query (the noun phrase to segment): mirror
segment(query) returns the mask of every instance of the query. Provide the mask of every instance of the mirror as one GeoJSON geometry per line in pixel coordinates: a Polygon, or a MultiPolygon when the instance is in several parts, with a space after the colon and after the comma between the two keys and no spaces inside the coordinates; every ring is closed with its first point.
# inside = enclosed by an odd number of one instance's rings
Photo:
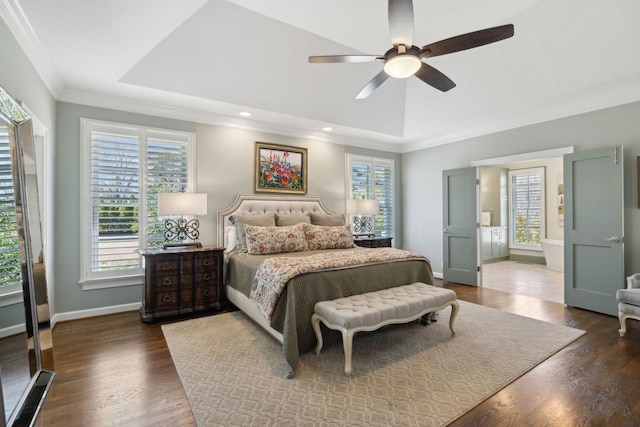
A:
{"type": "Polygon", "coordinates": [[[32,120],[25,110],[0,87],[0,411],[0,426],[27,425],[34,419],[53,377],[53,351],[50,327],[43,245],[41,226],[32,120]]]}

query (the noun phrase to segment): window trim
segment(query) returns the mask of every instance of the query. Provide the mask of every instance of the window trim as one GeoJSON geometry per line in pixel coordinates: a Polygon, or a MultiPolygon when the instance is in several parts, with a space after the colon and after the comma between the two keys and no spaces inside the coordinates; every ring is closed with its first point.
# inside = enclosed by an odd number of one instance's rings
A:
{"type": "MultiPolygon", "coordinates": [[[[166,135],[173,135],[187,143],[188,179],[187,192],[193,191],[195,187],[196,167],[196,155],[195,151],[196,134],[192,132],[157,128],[81,118],[81,196],[81,277],[78,282],[84,290],[90,290],[139,285],[143,284],[144,276],[144,271],[142,267],[142,259],[140,255],[140,267],[136,269],[129,269],[118,272],[113,270],[100,272],[92,272],[91,267],[92,207],[91,182],[91,164],[92,132],[118,132],[137,137],[139,141],[139,156],[143,155],[149,136],[166,135]]],[[[147,230],[146,209],[146,193],[147,185],[145,179],[140,179],[140,188],[139,230],[147,230]]],[[[145,178],[147,165],[146,161],[141,164],[140,171],[140,176],[145,178]]],[[[139,238],[139,245],[140,249],[146,246],[146,236],[142,234],[139,238]]]]}
{"type": "Polygon", "coordinates": [[[509,245],[510,249],[532,250],[541,251],[542,249],[540,244],[531,244],[517,243],[514,241],[515,225],[512,220],[513,216],[512,181],[512,175],[525,175],[533,173],[540,173],[541,176],[540,191],[541,204],[540,209],[540,239],[545,238],[546,234],[546,168],[542,166],[523,169],[508,170],[508,177],[509,227],[511,231],[509,233],[509,245]]]}
{"type": "MultiPolygon", "coordinates": [[[[389,158],[377,157],[353,154],[346,154],[345,170],[346,198],[347,199],[351,198],[352,190],[352,163],[355,162],[368,163],[375,167],[375,165],[380,165],[389,166],[391,169],[391,203],[392,207],[391,212],[391,224],[390,237],[394,237],[396,229],[396,188],[395,175],[396,171],[395,166],[395,159],[389,158]]],[[[349,215],[344,215],[348,218],[348,223],[351,224],[351,219],[349,215]]]]}

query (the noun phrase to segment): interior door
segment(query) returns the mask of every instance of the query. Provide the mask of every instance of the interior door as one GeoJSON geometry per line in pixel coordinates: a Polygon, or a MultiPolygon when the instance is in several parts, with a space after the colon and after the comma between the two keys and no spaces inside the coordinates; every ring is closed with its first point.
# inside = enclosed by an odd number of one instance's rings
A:
{"type": "Polygon", "coordinates": [[[480,264],[478,242],[479,225],[478,218],[478,171],[476,167],[443,171],[443,277],[445,281],[476,286],[480,285],[480,264]]]}
{"type": "Polygon", "coordinates": [[[617,289],[624,287],[625,283],[624,265],[623,206],[623,152],[621,146],[564,155],[565,223],[565,301],[567,305],[616,316],[618,312],[615,294],[617,289]]]}

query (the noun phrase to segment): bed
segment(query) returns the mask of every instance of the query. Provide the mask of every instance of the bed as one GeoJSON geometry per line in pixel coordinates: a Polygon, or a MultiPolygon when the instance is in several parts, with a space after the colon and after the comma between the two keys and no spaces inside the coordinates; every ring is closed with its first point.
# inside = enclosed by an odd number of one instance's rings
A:
{"type": "MultiPolygon", "coordinates": [[[[425,256],[395,249],[369,249],[356,247],[323,249],[318,249],[309,241],[309,249],[270,253],[265,255],[246,253],[247,248],[238,248],[240,242],[246,242],[246,236],[238,236],[238,227],[234,226],[232,219],[254,220],[260,225],[244,228],[248,231],[268,229],[271,225],[271,216],[283,221],[282,226],[292,228],[286,221],[296,222],[300,218],[308,216],[321,227],[339,227],[337,223],[345,218],[327,209],[321,200],[315,197],[240,195],[230,207],[218,212],[218,243],[225,246],[225,289],[227,297],[230,301],[282,344],[284,357],[289,368],[285,375],[293,378],[300,354],[315,349],[316,339],[310,322],[316,302],[398,286],[415,282],[434,283],[430,262],[425,256]],[[268,263],[279,263],[305,264],[318,257],[327,257],[338,260],[349,257],[364,258],[383,255],[377,251],[388,251],[394,260],[372,262],[361,265],[336,265],[296,275],[287,281],[269,316],[265,315],[265,307],[250,297],[255,276],[261,272],[268,263]]],[[[338,332],[326,330],[325,342],[339,341],[341,337],[338,332]]]]}

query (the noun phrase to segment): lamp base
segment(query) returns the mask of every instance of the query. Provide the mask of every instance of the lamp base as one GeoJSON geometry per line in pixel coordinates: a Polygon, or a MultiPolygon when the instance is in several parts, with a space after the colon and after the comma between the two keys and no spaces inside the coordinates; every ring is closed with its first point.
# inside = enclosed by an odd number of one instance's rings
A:
{"type": "Polygon", "coordinates": [[[191,243],[166,243],[163,245],[163,249],[177,248],[186,247],[195,247],[199,248],[203,245],[199,242],[193,242],[191,243]]]}

